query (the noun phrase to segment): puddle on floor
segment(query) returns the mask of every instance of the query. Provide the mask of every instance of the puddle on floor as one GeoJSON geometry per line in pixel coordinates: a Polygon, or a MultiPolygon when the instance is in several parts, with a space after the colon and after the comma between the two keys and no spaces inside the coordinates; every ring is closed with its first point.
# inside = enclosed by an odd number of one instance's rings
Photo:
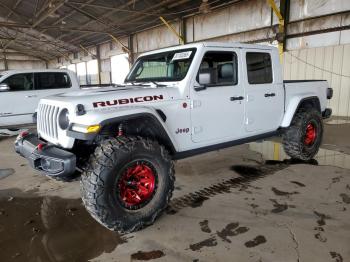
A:
{"type": "MultiPolygon", "coordinates": [[[[268,162],[275,161],[291,161],[289,156],[287,156],[283,149],[283,147],[281,143],[270,141],[264,141],[258,143],[256,142],[248,144],[251,151],[257,152],[261,154],[263,159],[272,159],[268,162]]],[[[308,164],[321,165],[325,165],[338,167],[343,168],[350,169],[350,155],[341,152],[320,148],[318,153],[314,160],[313,160],[308,164]]]]}
{"type": "Polygon", "coordinates": [[[15,172],[15,170],[11,168],[6,168],[8,169],[0,169],[0,180],[5,178],[9,176],[14,174],[15,172]]]}
{"type": "Polygon", "coordinates": [[[116,246],[125,242],[117,233],[108,230],[93,220],[84,208],[80,199],[73,200],[63,199],[56,197],[10,198],[1,197],[0,202],[0,255],[1,261],[24,261],[28,262],[33,261],[87,261],[97,257],[104,253],[111,253],[116,247],[116,246]]]}
{"type": "Polygon", "coordinates": [[[350,120],[348,119],[331,119],[333,120],[326,121],[325,124],[331,125],[335,125],[348,124],[350,123],[350,120]]]}

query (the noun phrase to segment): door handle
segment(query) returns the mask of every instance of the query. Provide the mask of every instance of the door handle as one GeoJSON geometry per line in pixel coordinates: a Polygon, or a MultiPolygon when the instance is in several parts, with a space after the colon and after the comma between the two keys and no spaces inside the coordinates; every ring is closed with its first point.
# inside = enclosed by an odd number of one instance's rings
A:
{"type": "Polygon", "coordinates": [[[273,97],[277,95],[274,93],[267,93],[264,95],[267,99],[267,97],[273,97]]]}
{"type": "Polygon", "coordinates": [[[38,96],[36,95],[27,95],[24,97],[29,98],[33,98],[38,96]]]}
{"type": "Polygon", "coordinates": [[[237,97],[230,97],[230,101],[237,101],[244,100],[244,97],[243,96],[239,96],[237,97]]]}

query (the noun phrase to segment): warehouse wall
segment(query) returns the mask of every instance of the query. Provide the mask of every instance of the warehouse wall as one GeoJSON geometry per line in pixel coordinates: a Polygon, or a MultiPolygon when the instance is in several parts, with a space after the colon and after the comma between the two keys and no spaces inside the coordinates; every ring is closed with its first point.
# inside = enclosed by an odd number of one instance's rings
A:
{"type": "Polygon", "coordinates": [[[8,51],[10,52],[6,54],[6,61],[3,53],[0,57],[0,71],[2,70],[23,69],[42,69],[46,68],[46,62],[42,60],[29,56],[23,55],[19,53],[8,51]]]}
{"type": "Polygon", "coordinates": [[[329,106],[333,109],[334,115],[341,116],[350,116],[350,44],[342,45],[295,50],[285,53],[284,60],[284,79],[326,79],[334,91],[334,98],[329,102],[329,106]]]}
{"type": "MultiPolygon", "coordinates": [[[[330,104],[336,115],[345,116],[350,116],[349,103],[350,98],[349,89],[349,68],[348,59],[343,58],[349,55],[350,33],[350,0],[301,0],[299,1],[290,1],[290,17],[287,29],[286,53],[284,63],[285,79],[302,79],[325,78],[330,82],[335,92],[335,97],[330,104]]],[[[172,21],[172,25],[179,33],[185,24],[186,42],[208,41],[247,42],[276,45],[274,38],[276,33],[278,21],[265,0],[247,0],[240,1],[232,6],[217,10],[205,15],[197,15],[185,18],[184,21],[172,21]]],[[[132,43],[133,58],[144,52],[166,47],[179,45],[179,39],[163,25],[133,34],[131,43],[128,38],[119,39],[127,46],[132,43]]],[[[112,79],[111,75],[112,70],[110,61],[112,56],[124,53],[121,46],[113,41],[99,45],[101,60],[101,79],[103,83],[108,83],[112,79]]],[[[58,67],[71,63],[64,58],[59,61],[52,61],[49,67],[58,67]]],[[[82,52],[73,60],[73,64],[92,58],[82,52]]],[[[279,0],[275,0],[276,4],[279,5],[279,0]]]]}

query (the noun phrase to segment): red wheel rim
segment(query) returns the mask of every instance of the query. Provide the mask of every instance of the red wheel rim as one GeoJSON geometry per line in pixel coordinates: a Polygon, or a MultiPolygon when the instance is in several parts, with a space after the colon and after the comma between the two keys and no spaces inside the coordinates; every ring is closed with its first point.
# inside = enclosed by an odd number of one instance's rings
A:
{"type": "Polygon", "coordinates": [[[123,173],[118,183],[119,192],[120,198],[127,207],[133,207],[141,205],[148,202],[153,196],[155,189],[155,185],[156,179],[155,172],[149,165],[145,163],[141,163],[137,162],[127,168],[123,173]]]}
{"type": "Polygon", "coordinates": [[[305,137],[304,141],[305,145],[309,146],[313,145],[316,139],[316,128],[313,123],[309,123],[307,126],[306,130],[305,137]]]}

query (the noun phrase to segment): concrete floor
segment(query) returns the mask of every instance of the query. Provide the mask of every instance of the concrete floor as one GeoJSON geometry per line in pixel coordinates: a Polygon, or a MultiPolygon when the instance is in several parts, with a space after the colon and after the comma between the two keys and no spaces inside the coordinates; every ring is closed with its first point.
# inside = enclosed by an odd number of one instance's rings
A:
{"type": "Polygon", "coordinates": [[[0,261],[137,261],[142,260],[171,261],[350,261],[350,124],[345,123],[340,125],[326,124],[324,144],[315,160],[308,163],[297,163],[287,160],[278,140],[248,144],[179,161],[176,165],[176,187],[173,199],[166,213],[159,218],[154,225],[136,233],[121,236],[107,230],[94,221],[86,212],[79,199],[79,181],[67,183],[56,182],[38,174],[29,168],[25,160],[13,153],[13,137],[0,140],[0,261]],[[204,189],[207,194],[199,196],[195,193],[204,189]]]}

